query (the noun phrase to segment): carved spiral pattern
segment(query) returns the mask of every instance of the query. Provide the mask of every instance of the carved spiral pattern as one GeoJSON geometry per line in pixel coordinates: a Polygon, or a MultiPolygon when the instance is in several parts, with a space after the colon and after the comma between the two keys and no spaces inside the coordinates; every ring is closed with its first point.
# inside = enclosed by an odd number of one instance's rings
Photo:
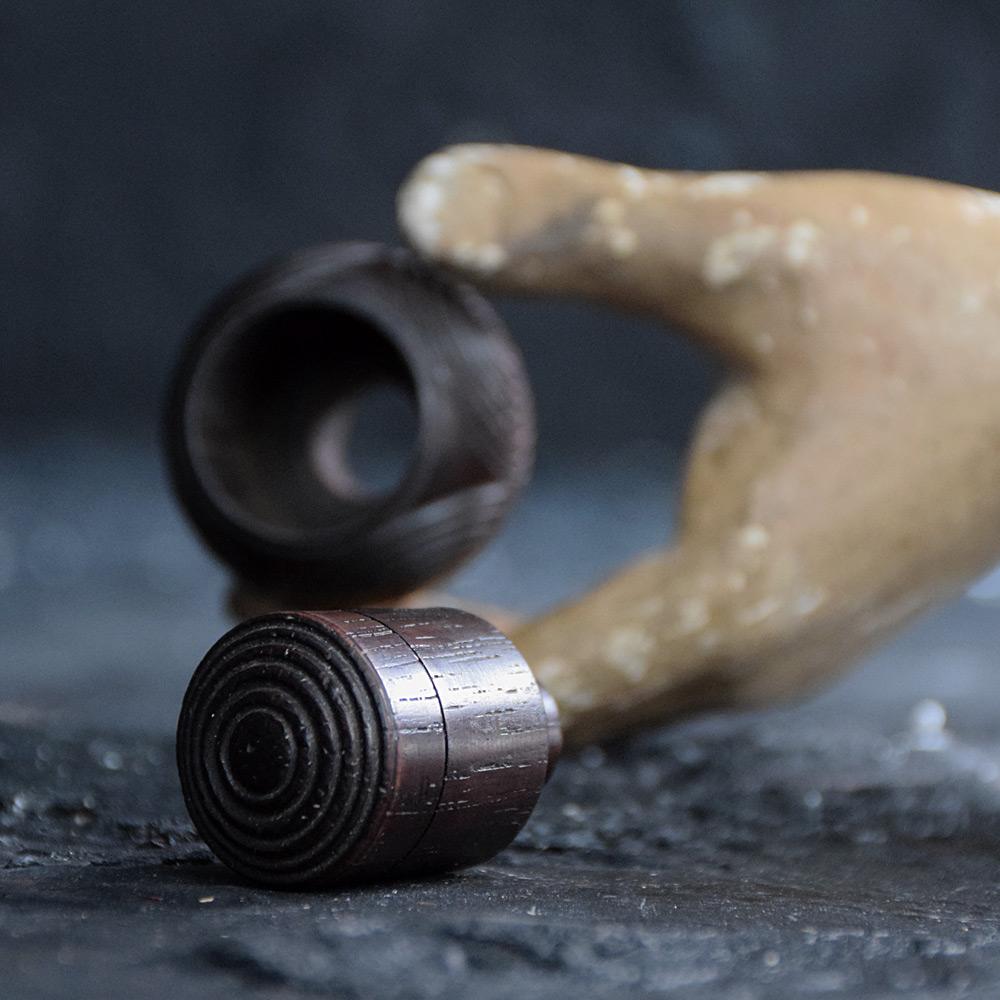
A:
{"type": "Polygon", "coordinates": [[[329,633],[301,616],[277,615],[251,621],[225,635],[204,658],[187,690],[178,730],[178,764],[185,798],[196,827],[220,859],[241,875],[270,884],[289,886],[316,883],[343,864],[364,837],[378,804],[384,756],[383,720],[377,694],[329,633]]]}
{"type": "Polygon", "coordinates": [[[455,609],[342,610],[280,613],[250,620],[232,630],[210,650],[193,676],[182,707],[177,736],[180,780],[193,823],[222,862],[247,878],[278,887],[312,887],[443,871],[486,861],[509,844],[527,820],[558,751],[558,723],[516,647],[485,621],[455,609]]]}

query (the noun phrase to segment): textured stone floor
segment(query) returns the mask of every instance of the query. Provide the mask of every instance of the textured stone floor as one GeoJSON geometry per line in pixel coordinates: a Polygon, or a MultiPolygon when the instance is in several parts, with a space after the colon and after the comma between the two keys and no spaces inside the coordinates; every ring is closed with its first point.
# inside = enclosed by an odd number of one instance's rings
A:
{"type": "Polygon", "coordinates": [[[861,711],[854,719],[824,703],[755,717],[701,719],[642,737],[623,747],[587,751],[562,765],[523,836],[495,862],[445,879],[310,895],[267,892],[244,884],[214,863],[185,818],[174,774],[169,740],[96,732],[71,736],[7,723],[0,731],[0,956],[9,997],[204,997],[242,990],[259,996],[536,997],[651,995],[692,998],[997,996],[1000,981],[1000,740],[947,727],[936,700],[915,704],[899,729],[861,711]]]}
{"type": "MultiPolygon", "coordinates": [[[[0,633],[5,673],[0,709],[0,997],[21,1000],[64,998],[345,997],[665,997],[730,1000],[997,997],[1000,993],[1000,711],[997,696],[1000,608],[966,600],[926,620],[829,691],[797,707],[753,715],[696,719],[563,762],[526,830],[511,849],[489,864],[446,879],[311,895],[268,892],[244,884],[213,862],[184,815],[172,760],[171,734],[180,695],[198,657],[225,624],[219,608],[224,579],[192,542],[156,478],[125,454],[120,475],[49,445],[34,458],[0,470],[9,504],[0,543],[0,633]],[[73,496],[41,490],[48,461],[73,480],[73,496]]],[[[502,541],[459,580],[456,587],[502,601],[504,594],[577,590],[623,555],[656,539],[661,516],[614,520],[621,469],[582,484],[566,477],[539,483],[502,541]],[[614,524],[603,549],[572,541],[591,524],[614,524]],[[539,574],[521,583],[528,556],[539,574]]],[[[665,484],[629,476],[631,509],[651,511],[665,484]]]]}

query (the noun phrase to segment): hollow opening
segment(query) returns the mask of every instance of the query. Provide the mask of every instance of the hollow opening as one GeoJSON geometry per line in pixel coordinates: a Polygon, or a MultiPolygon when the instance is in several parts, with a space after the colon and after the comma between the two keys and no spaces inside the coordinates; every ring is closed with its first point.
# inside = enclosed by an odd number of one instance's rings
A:
{"type": "Polygon", "coordinates": [[[349,511],[390,495],[405,478],[416,450],[418,419],[413,379],[401,354],[375,324],[356,314],[332,307],[302,306],[273,311],[218,345],[205,359],[192,390],[187,417],[192,455],[207,488],[231,515],[283,533],[306,532],[324,528],[349,511]]]}
{"type": "Polygon", "coordinates": [[[401,382],[379,381],[362,386],[349,403],[335,406],[316,424],[311,443],[313,464],[319,477],[336,493],[361,499],[374,499],[391,494],[402,480],[410,464],[417,430],[413,394],[401,382]]]}

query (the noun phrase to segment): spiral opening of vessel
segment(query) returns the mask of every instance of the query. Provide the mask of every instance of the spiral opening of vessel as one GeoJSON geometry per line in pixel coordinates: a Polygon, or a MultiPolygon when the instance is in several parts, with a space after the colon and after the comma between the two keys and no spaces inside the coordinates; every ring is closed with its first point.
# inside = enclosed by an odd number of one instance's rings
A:
{"type": "Polygon", "coordinates": [[[281,537],[308,535],[393,492],[401,484],[414,459],[418,429],[414,382],[405,360],[384,331],[364,316],[330,305],[283,304],[227,332],[207,348],[194,375],[184,414],[190,454],[204,487],[221,508],[256,531],[267,530],[281,537]]]}

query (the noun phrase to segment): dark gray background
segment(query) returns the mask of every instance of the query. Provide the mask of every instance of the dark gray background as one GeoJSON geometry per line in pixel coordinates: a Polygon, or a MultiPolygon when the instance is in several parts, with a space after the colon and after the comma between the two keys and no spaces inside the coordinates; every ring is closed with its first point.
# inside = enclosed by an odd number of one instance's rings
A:
{"type": "MultiPolygon", "coordinates": [[[[987,0],[840,0],[836,2],[561,2],[492,4],[387,0],[371,3],[239,0],[113,3],[96,0],[7,0],[0,9],[0,128],[0,262],[4,303],[3,424],[5,435],[58,423],[136,436],[150,434],[163,382],[184,332],[204,302],[237,274],[271,255],[316,242],[347,238],[396,239],[393,204],[396,186],[419,157],[447,142],[479,139],[533,143],[638,163],[696,169],[858,167],[931,175],[988,187],[1000,186],[1000,148],[996,141],[1000,8],[987,0]]],[[[509,313],[532,367],[542,404],[547,457],[588,438],[602,452],[626,434],[676,439],[708,380],[699,362],[649,331],[587,312],[538,306],[509,313]]]]}

